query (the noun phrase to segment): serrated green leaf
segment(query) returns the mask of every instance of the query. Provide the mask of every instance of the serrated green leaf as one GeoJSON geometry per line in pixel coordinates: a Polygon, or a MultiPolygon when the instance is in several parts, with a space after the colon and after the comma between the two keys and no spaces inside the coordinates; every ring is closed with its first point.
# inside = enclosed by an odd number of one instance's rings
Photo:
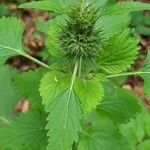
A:
{"type": "Polygon", "coordinates": [[[7,17],[9,18],[3,17],[4,18],[0,19],[0,52],[0,64],[5,62],[8,58],[16,55],[20,55],[25,57],[40,65],[45,67],[49,69],[49,66],[45,64],[34,58],[25,52],[22,47],[22,38],[24,30],[24,26],[21,20],[16,19],[18,18],[12,17],[13,18],[7,17]]]}
{"type": "Polygon", "coordinates": [[[104,98],[101,102],[98,108],[99,111],[104,114],[111,118],[113,120],[119,122],[125,122],[129,121],[130,118],[135,118],[136,114],[140,112],[141,110],[141,108],[139,104],[138,103],[138,98],[132,93],[126,90],[119,87],[117,87],[113,85],[109,84],[105,84],[105,94],[104,98]]]}
{"type": "Polygon", "coordinates": [[[52,72],[45,74],[41,81],[40,88],[41,95],[43,99],[43,102],[42,103],[47,106],[46,107],[53,103],[57,96],[65,90],[69,86],[70,80],[71,77],[67,76],[64,75],[56,72],[57,73],[52,72]]]}
{"type": "Polygon", "coordinates": [[[148,10],[150,10],[150,4],[138,2],[134,2],[128,1],[126,2],[121,2],[109,7],[108,8],[106,12],[107,12],[107,14],[113,15],[128,14],[135,11],[148,10]]]}
{"type": "Polygon", "coordinates": [[[105,16],[101,16],[96,23],[96,28],[100,28],[102,29],[103,37],[108,39],[112,36],[117,32],[121,32],[122,31],[126,28],[127,28],[131,19],[132,18],[128,15],[113,15],[111,16],[107,15],[103,15],[105,16]]]}
{"type": "Polygon", "coordinates": [[[123,125],[123,127],[121,127],[121,132],[126,138],[127,136],[128,142],[129,140],[129,145],[131,148],[133,150],[135,149],[137,143],[141,141],[142,141],[143,138],[145,133],[144,130],[144,120],[141,118],[144,117],[140,115],[134,120],[129,120],[131,121],[127,124],[123,125]]]}
{"type": "Polygon", "coordinates": [[[12,149],[10,150],[16,150],[17,147],[21,149],[18,150],[26,150],[24,149],[33,150],[44,150],[46,146],[47,142],[45,127],[46,124],[45,117],[36,112],[29,112],[25,114],[23,114],[17,118],[18,119],[12,121],[7,125],[4,127],[0,128],[0,147],[5,148],[3,149],[10,148],[12,149]]]}
{"type": "Polygon", "coordinates": [[[8,58],[13,56],[16,55],[22,55],[24,52],[22,48],[22,36],[24,31],[24,27],[23,23],[19,20],[15,18],[8,18],[2,17],[4,18],[0,19],[0,50],[0,63],[5,62],[8,58]]]}
{"type": "Polygon", "coordinates": [[[67,89],[58,96],[56,98],[54,102],[49,106],[48,111],[50,112],[47,119],[48,121],[48,125],[47,123],[46,129],[48,129],[49,143],[47,147],[47,150],[68,150],[72,150],[72,146],[74,141],[78,142],[78,132],[81,131],[80,121],[81,117],[81,112],[77,97],[74,92],[75,91],[70,91],[70,89],[67,89]]]}
{"type": "Polygon", "coordinates": [[[74,88],[77,95],[82,104],[83,109],[85,112],[89,112],[95,109],[96,109],[97,105],[99,104],[103,97],[104,93],[103,87],[99,80],[95,78],[90,80],[86,80],[82,79],[84,80],[78,78],[75,82],[75,86],[74,88]]]}
{"type": "Polygon", "coordinates": [[[97,59],[97,61],[99,64],[100,70],[108,74],[117,74],[127,70],[127,69],[131,67],[131,64],[133,64],[135,59],[137,58],[138,50],[139,49],[137,45],[138,45],[139,41],[140,40],[130,35],[128,31],[123,31],[125,32],[115,34],[114,36],[109,39],[103,48],[103,49],[100,53],[97,59]]]}
{"type": "Polygon", "coordinates": [[[144,90],[148,97],[150,97],[150,51],[148,51],[147,58],[146,62],[143,68],[139,69],[143,72],[146,72],[144,73],[139,75],[144,79],[144,90]]]}
{"type": "Polygon", "coordinates": [[[12,84],[13,79],[14,81],[15,76],[19,75],[18,74],[16,70],[7,66],[1,66],[0,69],[0,125],[1,127],[4,123],[8,123],[10,119],[12,119],[14,116],[13,112],[17,103],[20,99],[20,97],[18,93],[17,92],[17,91],[12,84]]]}
{"type": "MultiPolygon", "coordinates": [[[[150,5],[148,4],[137,2],[133,2],[129,1],[125,2],[115,2],[104,0],[104,4],[106,4],[102,7],[100,8],[103,10],[101,14],[101,16],[98,20],[96,24],[97,27],[101,27],[103,31],[105,39],[106,38],[108,38],[116,33],[116,31],[121,31],[127,28],[130,23],[131,18],[130,13],[135,11],[146,10],[150,10],[150,5]]],[[[100,7],[101,5],[97,3],[100,7]]]]}
{"type": "Polygon", "coordinates": [[[16,77],[14,81],[14,85],[19,92],[21,96],[27,98],[28,100],[31,104],[32,108],[36,108],[36,109],[40,107],[41,107],[42,97],[40,96],[39,87],[39,86],[41,79],[45,72],[46,71],[42,69],[38,69],[34,71],[29,71],[21,74],[16,77]]]}
{"type": "Polygon", "coordinates": [[[127,142],[119,132],[117,126],[113,124],[113,122],[107,118],[102,116],[97,116],[95,113],[86,123],[87,127],[83,133],[83,135],[82,135],[79,143],[78,150],[115,150],[131,150],[128,148],[128,144],[127,142]]]}
{"type": "Polygon", "coordinates": [[[34,1],[20,5],[19,8],[24,8],[37,9],[45,11],[52,11],[63,14],[64,13],[66,12],[71,4],[74,3],[74,0],[46,0],[42,1],[34,1]]]}

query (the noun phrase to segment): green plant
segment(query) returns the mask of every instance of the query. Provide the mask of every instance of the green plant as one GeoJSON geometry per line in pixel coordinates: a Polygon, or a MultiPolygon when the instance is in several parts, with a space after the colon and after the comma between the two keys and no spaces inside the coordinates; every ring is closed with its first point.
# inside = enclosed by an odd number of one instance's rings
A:
{"type": "Polygon", "coordinates": [[[138,32],[140,34],[147,36],[150,36],[150,16],[147,12],[147,15],[145,12],[141,11],[139,12],[134,12],[132,15],[132,21],[131,26],[134,27],[135,27],[137,33],[138,32]]]}
{"type": "Polygon", "coordinates": [[[139,48],[139,37],[132,32],[128,27],[130,20],[130,12],[141,10],[150,9],[150,5],[137,2],[128,2],[119,3],[107,0],[82,0],[78,1],[72,0],[67,0],[63,1],[57,0],[43,1],[33,2],[21,5],[20,8],[34,8],[42,10],[47,10],[55,13],[55,18],[49,21],[48,30],[48,37],[46,43],[47,48],[51,57],[53,57],[53,63],[48,65],[32,57],[23,49],[22,42],[22,37],[24,30],[23,22],[15,18],[9,18],[3,17],[0,21],[0,61],[2,65],[0,68],[0,90],[2,91],[0,94],[0,126],[0,147],[4,149],[21,150],[72,150],[128,150],[132,149],[128,137],[123,136],[123,132],[119,131],[120,124],[126,123],[135,118],[137,113],[141,113],[141,108],[137,97],[132,93],[120,87],[120,82],[114,82],[123,76],[134,75],[141,76],[144,80],[146,94],[150,96],[149,85],[150,63],[150,54],[148,54],[146,63],[142,69],[135,71],[131,70],[127,72],[137,57],[139,48]],[[7,59],[16,55],[20,55],[25,57],[42,66],[38,70],[21,73],[5,65],[3,65],[7,59]],[[29,112],[18,116],[12,115],[13,109],[15,105],[22,96],[27,98],[31,106],[29,112]]]}

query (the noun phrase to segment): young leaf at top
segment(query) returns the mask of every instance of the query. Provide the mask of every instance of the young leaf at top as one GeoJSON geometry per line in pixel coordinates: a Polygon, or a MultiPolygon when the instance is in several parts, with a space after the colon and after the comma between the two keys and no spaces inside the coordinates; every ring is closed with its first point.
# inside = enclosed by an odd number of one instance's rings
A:
{"type": "Polygon", "coordinates": [[[129,34],[129,33],[126,29],[124,32],[115,34],[115,35],[110,38],[104,46],[99,55],[97,59],[98,64],[99,62],[99,67],[102,72],[109,74],[115,74],[120,73],[127,70],[127,69],[131,67],[131,64],[133,64],[135,59],[137,58],[138,50],[139,48],[138,47],[139,39],[136,38],[129,34]]]}
{"type": "Polygon", "coordinates": [[[103,87],[99,80],[95,78],[96,79],[91,79],[87,80],[83,79],[76,79],[75,84],[75,91],[80,100],[82,104],[83,110],[86,112],[90,112],[95,109],[96,109],[97,105],[99,104],[103,97],[104,93],[103,87]]]}
{"type": "Polygon", "coordinates": [[[101,6],[101,2],[98,3],[97,0],[94,0],[97,5],[102,9],[102,12],[100,13],[101,17],[98,20],[96,24],[96,26],[100,27],[104,29],[103,33],[105,38],[108,38],[116,33],[116,31],[120,32],[125,29],[127,28],[130,23],[131,18],[130,13],[136,11],[144,10],[148,10],[150,9],[150,5],[145,3],[135,2],[128,1],[126,2],[119,2],[119,3],[115,1],[116,2],[109,0],[104,0],[104,2],[102,1],[103,6],[102,4],[101,6]]]}
{"type": "Polygon", "coordinates": [[[147,96],[150,97],[150,51],[148,51],[147,58],[146,62],[143,68],[140,69],[141,72],[146,72],[142,74],[143,73],[139,74],[144,80],[144,90],[147,96]]]}
{"type": "Polygon", "coordinates": [[[109,7],[105,7],[107,8],[106,13],[112,15],[128,14],[134,11],[150,10],[150,4],[138,2],[134,2],[128,1],[127,2],[123,2],[117,3],[116,4],[109,7]]]}
{"type": "Polygon", "coordinates": [[[47,140],[45,128],[46,123],[45,119],[46,120],[45,116],[40,114],[37,112],[28,112],[28,113],[20,115],[19,117],[12,121],[8,124],[0,129],[0,147],[6,149],[11,148],[11,150],[18,150],[19,147],[19,150],[43,150],[46,148],[47,140]]]}
{"type": "Polygon", "coordinates": [[[115,150],[130,150],[128,146],[128,142],[127,141],[119,132],[117,127],[113,123],[110,119],[107,118],[102,115],[93,114],[86,122],[84,130],[81,136],[80,142],[79,143],[78,150],[115,150]]]}
{"type": "Polygon", "coordinates": [[[139,104],[138,103],[138,98],[132,93],[126,90],[119,87],[112,86],[110,83],[106,83],[104,87],[105,87],[105,92],[104,99],[103,99],[98,107],[98,110],[99,112],[104,114],[109,117],[113,120],[117,122],[125,122],[129,121],[130,118],[135,118],[136,114],[140,112],[141,110],[141,108],[139,104]]]}
{"type": "Polygon", "coordinates": [[[22,38],[24,30],[24,26],[22,22],[21,21],[16,19],[17,18],[8,18],[2,17],[4,18],[0,19],[0,63],[4,62],[10,57],[17,55],[22,55],[24,52],[22,48],[22,38]]]}
{"type": "Polygon", "coordinates": [[[34,1],[20,5],[19,8],[28,8],[37,9],[45,11],[54,11],[54,12],[62,14],[66,12],[68,9],[70,5],[71,4],[75,2],[74,0],[46,0],[42,1],[34,1]]]}
{"type": "Polygon", "coordinates": [[[13,112],[17,103],[20,99],[20,97],[17,91],[13,85],[12,82],[17,75],[18,75],[17,71],[7,66],[1,66],[0,69],[0,126],[1,126],[9,122],[14,116],[13,112]]]}

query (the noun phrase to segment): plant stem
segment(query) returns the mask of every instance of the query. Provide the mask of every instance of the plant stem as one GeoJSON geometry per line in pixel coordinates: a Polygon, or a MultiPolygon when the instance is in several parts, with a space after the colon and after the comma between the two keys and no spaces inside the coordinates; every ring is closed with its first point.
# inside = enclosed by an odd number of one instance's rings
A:
{"type": "Polygon", "coordinates": [[[79,65],[78,61],[76,60],[74,69],[72,77],[71,82],[70,90],[72,91],[74,83],[78,69],[78,65],[79,65]]]}
{"type": "Polygon", "coordinates": [[[120,74],[112,75],[108,75],[107,78],[112,78],[124,76],[135,75],[146,74],[150,74],[150,72],[136,71],[138,72],[129,72],[120,74]]]}
{"type": "MultiPolygon", "coordinates": [[[[73,88],[76,76],[78,69],[78,62],[76,59],[74,69],[72,77],[70,84],[69,92],[67,100],[67,106],[66,110],[68,111],[70,100],[73,88]]],[[[66,128],[67,124],[68,113],[67,113],[65,121],[64,128],[66,128]]]]}
{"type": "Polygon", "coordinates": [[[25,57],[38,64],[41,66],[46,67],[44,68],[50,69],[48,65],[40,61],[29,55],[24,53],[21,53],[21,55],[25,57]]]}
{"type": "Polygon", "coordinates": [[[78,72],[80,78],[81,76],[82,64],[82,55],[79,60],[79,67],[78,72]]]}

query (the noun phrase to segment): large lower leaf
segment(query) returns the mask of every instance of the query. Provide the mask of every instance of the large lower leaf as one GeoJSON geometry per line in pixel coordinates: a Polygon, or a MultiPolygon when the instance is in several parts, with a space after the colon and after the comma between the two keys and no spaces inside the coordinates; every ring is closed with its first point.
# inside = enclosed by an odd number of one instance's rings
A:
{"type": "Polygon", "coordinates": [[[95,110],[98,104],[99,104],[102,99],[104,94],[103,87],[99,80],[97,79],[85,80],[77,79],[75,83],[75,91],[81,102],[83,107],[83,109],[85,112],[89,112],[93,110],[94,108],[95,110]]]}
{"type": "Polygon", "coordinates": [[[97,116],[96,114],[92,114],[94,115],[90,117],[86,123],[86,127],[87,127],[83,133],[83,134],[79,143],[78,150],[131,150],[128,148],[128,144],[121,134],[119,133],[118,128],[114,125],[112,121],[107,118],[106,118],[102,116],[97,116]]]}
{"type": "Polygon", "coordinates": [[[18,74],[17,71],[7,66],[1,66],[0,69],[0,126],[4,124],[4,123],[8,123],[10,119],[12,119],[14,115],[13,112],[17,103],[18,102],[20,98],[19,94],[18,94],[16,89],[14,87],[12,82],[17,75],[18,74]]]}
{"type": "Polygon", "coordinates": [[[139,150],[149,150],[147,149],[149,145],[150,128],[150,121],[149,116],[150,118],[150,113],[145,109],[145,105],[141,114],[137,115],[136,119],[131,119],[129,123],[125,124],[122,124],[120,128],[121,133],[127,138],[129,142],[129,146],[130,146],[132,150],[136,149],[139,150]]]}
{"type": "Polygon", "coordinates": [[[47,123],[46,129],[48,129],[49,143],[47,147],[47,150],[72,150],[72,146],[74,141],[78,142],[78,132],[81,131],[80,121],[81,117],[81,112],[80,107],[78,101],[79,101],[77,97],[73,91],[71,93],[70,89],[67,89],[58,96],[56,98],[54,102],[50,105],[48,109],[49,113],[47,120],[48,120],[48,125],[47,123]]]}
{"type": "Polygon", "coordinates": [[[126,90],[119,87],[110,86],[112,85],[110,84],[106,84],[105,89],[105,94],[104,98],[101,102],[98,108],[99,111],[104,114],[111,118],[111,119],[116,121],[119,122],[125,122],[129,121],[130,118],[135,118],[136,114],[140,112],[141,108],[139,104],[138,103],[138,98],[132,93],[126,90]]]}
{"type": "Polygon", "coordinates": [[[19,148],[18,150],[44,150],[46,146],[47,142],[47,140],[45,128],[46,123],[45,120],[45,116],[38,114],[40,113],[34,112],[29,112],[31,113],[24,114],[19,117],[15,120],[10,122],[9,124],[4,127],[0,128],[0,147],[5,149],[7,148],[11,148],[11,150],[17,150],[17,148],[19,148]]]}
{"type": "Polygon", "coordinates": [[[31,104],[32,108],[36,108],[41,107],[42,97],[40,96],[39,87],[40,82],[42,77],[45,72],[43,69],[38,69],[34,71],[29,71],[21,74],[16,77],[14,81],[14,85],[19,92],[21,96],[27,98],[31,104]]]}
{"type": "Polygon", "coordinates": [[[139,49],[137,45],[138,45],[139,39],[136,38],[131,35],[130,35],[128,31],[123,31],[125,32],[115,34],[115,35],[110,38],[107,42],[103,48],[103,49],[100,53],[97,59],[97,61],[99,64],[99,66],[100,70],[108,74],[115,74],[120,73],[127,70],[129,67],[130,69],[131,64],[133,64],[135,59],[137,58],[138,50],[139,49]]]}
{"type": "Polygon", "coordinates": [[[81,113],[80,107],[79,105],[79,101],[73,90],[70,86],[70,76],[66,75],[64,75],[61,73],[56,72],[46,74],[43,78],[41,82],[40,88],[42,99],[43,97],[43,103],[45,106],[46,110],[49,114],[47,119],[48,123],[46,127],[48,131],[49,143],[47,147],[47,150],[71,150],[72,148],[73,142],[78,140],[78,133],[81,129],[80,125],[81,113]]]}

